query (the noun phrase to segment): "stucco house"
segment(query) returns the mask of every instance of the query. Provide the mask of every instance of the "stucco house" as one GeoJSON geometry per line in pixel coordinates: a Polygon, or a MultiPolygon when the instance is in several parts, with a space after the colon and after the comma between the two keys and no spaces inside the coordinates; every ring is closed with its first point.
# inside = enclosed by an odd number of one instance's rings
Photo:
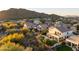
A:
{"type": "Polygon", "coordinates": [[[41,24],[37,26],[37,29],[40,31],[48,29],[48,25],[46,24],[41,24]]]}
{"type": "Polygon", "coordinates": [[[67,46],[68,46],[76,50],[79,50],[79,35],[76,35],[72,36],[66,39],[66,41],[65,41],[67,46]]]}
{"type": "Polygon", "coordinates": [[[73,31],[71,29],[67,28],[68,27],[64,24],[60,24],[58,25],[49,27],[48,31],[47,36],[56,40],[59,41],[63,39],[65,39],[72,35],[73,35],[73,31]]]}

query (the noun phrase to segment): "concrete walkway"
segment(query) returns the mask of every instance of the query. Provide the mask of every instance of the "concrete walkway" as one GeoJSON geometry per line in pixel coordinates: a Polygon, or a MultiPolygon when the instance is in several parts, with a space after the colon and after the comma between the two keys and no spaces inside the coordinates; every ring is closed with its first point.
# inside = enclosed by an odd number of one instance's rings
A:
{"type": "Polygon", "coordinates": [[[53,48],[59,45],[61,45],[61,42],[57,43],[50,47],[51,48],[53,48]]]}

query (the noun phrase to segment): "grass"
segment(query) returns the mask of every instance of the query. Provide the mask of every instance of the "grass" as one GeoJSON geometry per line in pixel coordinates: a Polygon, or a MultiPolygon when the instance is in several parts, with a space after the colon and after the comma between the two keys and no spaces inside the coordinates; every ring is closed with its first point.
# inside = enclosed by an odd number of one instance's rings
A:
{"type": "Polygon", "coordinates": [[[69,47],[65,45],[60,45],[56,47],[56,50],[59,51],[73,51],[72,48],[69,47]]]}

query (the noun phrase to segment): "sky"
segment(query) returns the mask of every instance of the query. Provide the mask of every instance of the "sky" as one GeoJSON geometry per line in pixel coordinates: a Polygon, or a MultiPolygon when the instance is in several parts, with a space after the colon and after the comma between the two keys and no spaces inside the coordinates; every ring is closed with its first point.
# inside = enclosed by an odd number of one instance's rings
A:
{"type": "MultiPolygon", "coordinates": [[[[51,14],[55,14],[63,16],[72,15],[70,16],[76,15],[74,16],[79,16],[79,8],[23,8],[26,9],[38,12],[42,13],[51,14]]],[[[1,10],[6,10],[10,8],[5,8],[7,9],[3,9],[1,10]]]]}
{"type": "Polygon", "coordinates": [[[49,0],[0,0],[0,12],[2,10],[6,10],[10,8],[22,8],[35,11],[40,12],[46,13],[49,14],[55,14],[64,16],[65,15],[78,15],[79,17],[79,7],[78,9],[79,5],[78,7],[79,2],[78,4],[79,0],[51,0],[53,1],[49,0]],[[62,2],[61,3],[61,1],[62,1],[62,2]]]}
{"type": "Polygon", "coordinates": [[[51,14],[55,14],[63,16],[68,15],[72,15],[79,16],[79,8],[29,8],[27,9],[31,10],[43,13],[51,14]]]}

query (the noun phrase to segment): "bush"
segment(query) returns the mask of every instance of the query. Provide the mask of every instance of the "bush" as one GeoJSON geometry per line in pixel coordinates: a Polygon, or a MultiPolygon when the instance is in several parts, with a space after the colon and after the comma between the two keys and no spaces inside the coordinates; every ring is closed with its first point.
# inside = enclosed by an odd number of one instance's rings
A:
{"type": "Polygon", "coordinates": [[[3,26],[7,28],[13,28],[17,26],[17,24],[13,22],[6,22],[1,24],[3,25],[3,26]]]}
{"type": "Polygon", "coordinates": [[[58,43],[56,41],[47,39],[46,44],[51,46],[55,44],[56,43],[58,43]]]}
{"type": "Polygon", "coordinates": [[[42,35],[46,35],[48,31],[46,28],[45,30],[41,31],[41,33],[42,35]]]}
{"type": "Polygon", "coordinates": [[[20,29],[22,33],[26,34],[28,32],[28,28],[24,28],[24,27],[20,29]]]}
{"type": "Polygon", "coordinates": [[[7,43],[6,43],[0,47],[0,51],[24,51],[25,50],[24,47],[18,44],[13,43],[9,42],[7,43]]]}
{"type": "Polygon", "coordinates": [[[24,37],[25,36],[21,33],[15,33],[13,34],[7,35],[7,36],[3,38],[0,42],[6,43],[13,40],[14,41],[18,41],[23,39],[24,37]],[[17,40],[14,40],[15,39],[17,40]]]}

